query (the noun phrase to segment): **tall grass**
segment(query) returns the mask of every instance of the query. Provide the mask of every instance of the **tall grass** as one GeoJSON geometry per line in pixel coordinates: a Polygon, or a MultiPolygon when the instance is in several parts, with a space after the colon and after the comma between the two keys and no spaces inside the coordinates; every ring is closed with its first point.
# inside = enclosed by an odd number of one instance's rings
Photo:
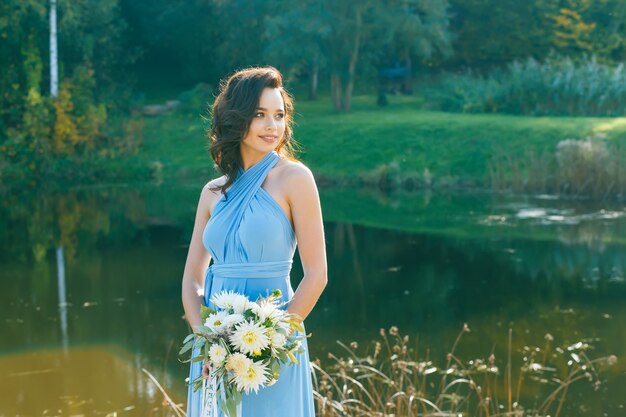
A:
{"type": "Polygon", "coordinates": [[[554,150],[546,150],[540,153],[529,149],[523,154],[513,154],[497,150],[488,163],[488,174],[492,189],[496,191],[535,192],[545,192],[570,196],[591,196],[604,198],[610,196],[624,197],[626,193],[626,150],[622,141],[608,143],[603,134],[596,134],[580,139],[566,139],[559,141],[554,150]]]}
{"type": "Polygon", "coordinates": [[[366,352],[358,354],[356,342],[348,346],[338,341],[347,354],[346,358],[330,354],[333,364],[322,368],[318,360],[312,364],[314,371],[315,398],[319,417],[350,416],[401,416],[405,417],[440,416],[469,416],[484,417],[509,416],[545,416],[560,417],[566,400],[569,387],[578,381],[587,380],[596,388],[600,385],[599,373],[604,365],[612,365],[618,359],[614,356],[591,359],[586,355],[591,346],[584,341],[568,346],[554,346],[553,337],[547,333],[542,347],[526,347],[520,352],[522,365],[515,373],[513,369],[512,331],[509,330],[507,357],[502,362],[492,354],[486,359],[461,360],[455,353],[464,333],[470,330],[465,324],[442,364],[436,364],[428,349],[421,357],[410,345],[409,336],[402,336],[394,325],[387,331],[381,328],[382,341],[378,341],[366,352]]]}
{"type": "Polygon", "coordinates": [[[483,113],[503,113],[523,115],[622,116],[626,111],[626,67],[622,64],[611,66],[597,62],[594,56],[586,56],[576,62],[570,58],[551,55],[543,63],[530,58],[525,61],[516,61],[501,69],[495,69],[486,75],[482,75],[470,70],[461,75],[449,74],[443,75],[439,81],[425,91],[426,99],[431,108],[454,112],[483,113]]]}

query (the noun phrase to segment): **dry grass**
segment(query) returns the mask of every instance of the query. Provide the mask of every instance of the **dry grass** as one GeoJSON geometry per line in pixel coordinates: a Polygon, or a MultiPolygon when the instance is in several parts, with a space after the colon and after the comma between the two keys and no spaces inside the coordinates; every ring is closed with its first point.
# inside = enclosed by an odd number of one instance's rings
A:
{"type": "Polygon", "coordinates": [[[590,360],[585,352],[591,347],[585,342],[563,347],[553,347],[552,337],[546,334],[544,347],[527,347],[523,353],[523,364],[515,375],[512,368],[512,330],[509,331],[508,351],[502,372],[493,353],[487,360],[477,359],[464,362],[454,354],[465,332],[470,332],[466,324],[455,341],[442,366],[434,364],[427,349],[425,357],[419,357],[409,345],[409,336],[401,336],[396,327],[391,327],[388,333],[381,328],[382,341],[373,343],[373,351],[360,356],[355,351],[358,347],[354,341],[350,347],[338,341],[348,354],[347,359],[329,355],[335,363],[322,369],[319,360],[313,363],[315,395],[319,417],[346,416],[401,416],[406,417],[429,416],[475,416],[482,417],[511,416],[560,416],[570,385],[581,380],[589,380],[597,389],[599,382],[597,364],[613,364],[617,359],[613,356],[590,360]],[[533,395],[525,394],[524,384],[532,384],[533,395]]]}

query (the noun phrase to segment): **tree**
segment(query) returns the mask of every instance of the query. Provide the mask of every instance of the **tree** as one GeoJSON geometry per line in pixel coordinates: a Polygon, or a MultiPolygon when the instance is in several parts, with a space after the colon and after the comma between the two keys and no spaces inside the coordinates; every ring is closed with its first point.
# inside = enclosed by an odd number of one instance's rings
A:
{"type": "Polygon", "coordinates": [[[414,62],[417,59],[430,59],[436,52],[445,57],[450,56],[452,52],[451,42],[452,38],[449,28],[448,0],[405,0],[394,2],[393,7],[386,7],[388,25],[387,26],[392,33],[392,43],[395,57],[404,62],[407,69],[404,85],[404,91],[412,92],[412,78],[414,62]]]}
{"type": "Polygon", "coordinates": [[[325,47],[330,31],[330,17],[323,6],[323,0],[304,0],[297,2],[284,0],[279,2],[275,2],[275,7],[265,21],[266,32],[265,36],[267,40],[263,56],[267,56],[269,61],[284,69],[289,78],[303,74],[308,77],[309,93],[309,98],[313,100],[317,98],[320,72],[327,68],[328,62],[325,52],[325,47]]]}

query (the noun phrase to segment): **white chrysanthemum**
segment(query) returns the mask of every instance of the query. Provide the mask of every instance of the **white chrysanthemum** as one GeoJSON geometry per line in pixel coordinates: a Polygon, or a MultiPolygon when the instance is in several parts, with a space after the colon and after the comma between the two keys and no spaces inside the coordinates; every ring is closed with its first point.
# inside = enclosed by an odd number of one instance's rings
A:
{"type": "Polygon", "coordinates": [[[215,332],[220,332],[225,331],[226,327],[224,323],[224,320],[229,314],[223,311],[218,311],[220,312],[214,313],[209,315],[205,321],[205,325],[215,332]]]}
{"type": "Polygon", "coordinates": [[[246,297],[242,295],[237,295],[233,297],[232,303],[232,307],[234,311],[235,314],[242,314],[244,313],[246,309],[250,308],[251,301],[246,297]]]}
{"type": "Polygon", "coordinates": [[[287,341],[286,336],[280,333],[276,332],[274,332],[270,337],[270,342],[272,346],[273,347],[278,349],[283,348],[287,341]]]}
{"type": "Polygon", "coordinates": [[[226,309],[234,308],[236,313],[243,313],[243,311],[238,311],[243,304],[245,306],[249,301],[245,296],[231,290],[227,291],[224,290],[218,293],[217,293],[212,296],[211,301],[217,308],[228,310],[226,309]]]}
{"type": "Polygon", "coordinates": [[[258,315],[261,322],[265,322],[264,321],[269,318],[274,324],[278,321],[282,315],[280,311],[273,303],[264,300],[259,303],[254,303],[253,307],[252,309],[254,313],[258,315]]]}
{"type": "Polygon", "coordinates": [[[212,344],[209,350],[209,356],[213,364],[218,367],[222,365],[222,364],[226,358],[226,354],[227,354],[226,350],[221,345],[217,344],[212,344]]]}
{"type": "Polygon", "coordinates": [[[232,299],[236,292],[230,291],[221,291],[221,292],[213,294],[210,301],[218,308],[223,309],[229,309],[232,304],[232,299]]]}
{"type": "Polygon", "coordinates": [[[254,390],[256,394],[260,387],[267,382],[269,374],[268,368],[263,364],[259,362],[252,362],[246,371],[242,373],[235,373],[234,381],[238,390],[243,391],[247,394],[252,390],[254,390]]]}
{"type": "Polygon", "coordinates": [[[233,332],[229,337],[231,343],[241,352],[245,354],[250,354],[256,351],[261,351],[269,346],[269,339],[264,332],[264,328],[257,324],[245,321],[238,324],[233,332]]]}
{"type": "Polygon", "coordinates": [[[234,313],[236,314],[231,314],[227,316],[223,319],[223,321],[226,327],[229,328],[245,320],[245,317],[241,314],[234,313]]]}
{"type": "Polygon", "coordinates": [[[245,355],[241,353],[232,353],[226,361],[226,368],[236,374],[244,374],[248,369],[252,363],[252,360],[245,355]]]}

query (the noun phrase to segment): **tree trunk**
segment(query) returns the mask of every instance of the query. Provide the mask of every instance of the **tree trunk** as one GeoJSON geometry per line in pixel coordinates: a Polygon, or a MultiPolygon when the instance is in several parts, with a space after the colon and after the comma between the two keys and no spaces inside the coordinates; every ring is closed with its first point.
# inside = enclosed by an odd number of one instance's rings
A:
{"type": "Polygon", "coordinates": [[[58,93],[58,56],[57,51],[57,21],[56,10],[57,0],[51,0],[50,3],[50,91],[51,97],[57,97],[58,93]]]}
{"type": "Polygon", "coordinates": [[[412,76],[412,61],[411,57],[410,52],[407,52],[407,57],[405,61],[406,62],[407,72],[404,78],[403,88],[403,92],[406,94],[411,94],[413,93],[412,76]]]}
{"type": "Polygon", "coordinates": [[[334,72],[331,76],[331,93],[333,104],[334,109],[341,112],[341,102],[342,84],[340,75],[334,72]]]}
{"type": "Polygon", "coordinates": [[[309,100],[317,100],[318,85],[319,69],[319,64],[317,60],[311,65],[310,72],[310,79],[309,100]]]}
{"type": "Polygon", "coordinates": [[[356,68],[360,46],[362,22],[362,10],[360,6],[355,9],[355,32],[354,41],[348,65],[347,79],[345,85],[345,90],[342,99],[342,110],[345,112],[349,112],[351,105],[351,98],[353,91],[356,68]]]}

